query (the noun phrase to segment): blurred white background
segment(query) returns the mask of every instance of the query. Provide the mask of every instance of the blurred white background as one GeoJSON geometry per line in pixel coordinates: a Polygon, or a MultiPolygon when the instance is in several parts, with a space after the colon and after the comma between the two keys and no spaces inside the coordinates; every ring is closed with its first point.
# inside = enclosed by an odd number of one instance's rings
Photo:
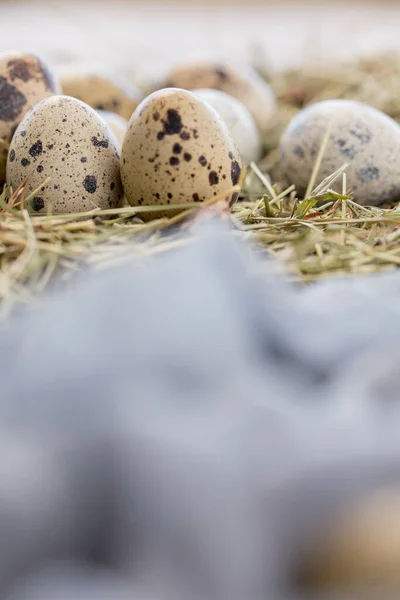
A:
{"type": "Polygon", "coordinates": [[[217,2],[201,4],[190,2],[130,2],[121,0],[73,1],[0,0],[0,19],[1,25],[0,50],[15,48],[31,49],[53,63],[97,61],[145,79],[162,71],[166,64],[191,57],[210,56],[263,63],[275,69],[312,61],[324,62],[336,58],[350,58],[357,55],[395,48],[400,50],[400,4],[393,2],[360,3],[356,2],[282,2],[276,1],[252,3],[232,2],[217,2]]]}

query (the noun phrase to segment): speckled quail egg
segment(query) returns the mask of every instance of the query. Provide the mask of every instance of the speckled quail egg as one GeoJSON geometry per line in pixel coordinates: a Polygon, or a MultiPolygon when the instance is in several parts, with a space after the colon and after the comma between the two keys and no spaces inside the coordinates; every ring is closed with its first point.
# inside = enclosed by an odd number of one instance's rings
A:
{"type": "MultiPolygon", "coordinates": [[[[347,184],[352,190],[356,201],[364,205],[378,205],[388,201],[400,200],[400,173],[398,156],[400,152],[400,126],[385,114],[369,106],[356,101],[344,100],[330,100],[315,104],[301,111],[291,122],[283,134],[280,143],[281,169],[288,182],[295,184],[300,195],[306,190],[322,141],[330,124],[331,134],[324,155],[318,177],[319,182],[345,164],[349,162],[347,184]]],[[[341,190],[341,182],[334,189],[341,190]]]]}
{"type": "Polygon", "coordinates": [[[128,122],[125,118],[115,113],[108,111],[99,110],[98,113],[101,117],[106,123],[115,139],[115,143],[117,148],[121,149],[127,130],[128,126],[128,122]]]}
{"type": "Polygon", "coordinates": [[[225,123],[212,107],[190,92],[178,89],[163,89],[152,94],[140,104],[131,118],[123,146],[121,158],[121,175],[126,198],[131,205],[153,205],[180,204],[188,202],[201,202],[212,198],[230,189],[239,182],[241,170],[241,162],[238,151],[225,123]]]}
{"type": "Polygon", "coordinates": [[[60,92],[60,86],[48,67],[35,55],[18,52],[6,52],[0,54],[0,142],[6,142],[0,145],[0,191],[5,179],[5,168],[8,145],[19,123],[27,112],[36,104],[45,98],[60,92]]]}
{"type": "Polygon", "coordinates": [[[14,191],[22,182],[27,181],[26,197],[37,190],[30,203],[34,212],[45,212],[50,210],[54,213],[79,212],[91,210],[97,207],[102,209],[118,207],[122,204],[122,191],[119,167],[119,155],[109,135],[109,131],[104,122],[93,109],[76,99],[64,96],[54,96],[43,101],[28,113],[20,124],[12,140],[7,165],[7,183],[14,191]]]}
{"type": "Polygon", "coordinates": [[[271,87],[252,67],[234,68],[227,64],[219,64],[212,62],[189,62],[173,69],[167,76],[163,86],[170,88],[176,87],[191,90],[203,88],[220,90],[229,94],[244,104],[251,113],[260,131],[264,134],[271,123],[276,107],[276,100],[271,87]]]}
{"type": "Polygon", "coordinates": [[[349,588],[353,590],[358,586],[369,586],[379,583],[380,587],[395,585],[400,586],[400,489],[393,488],[374,492],[355,502],[334,519],[328,528],[322,544],[316,546],[314,551],[303,552],[307,564],[306,579],[308,587],[329,589],[338,588],[343,591],[349,588]]]}
{"type": "Polygon", "coordinates": [[[97,110],[104,110],[116,113],[127,119],[129,119],[142,98],[142,94],[135,85],[122,76],[98,69],[76,68],[71,68],[60,73],[62,89],[64,94],[74,97],[86,103],[93,108],[97,110]]]}
{"type": "Polygon", "coordinates": [[[255,122],[251,114],[245,106],[235,98],[224,92],[212,89],[200,89],[193,92],[199,97],[211,105],[225,121],[241,155],[242,161],[246,164],[260,159],[262,154],[262,147],[261,138],[255,122]]]}

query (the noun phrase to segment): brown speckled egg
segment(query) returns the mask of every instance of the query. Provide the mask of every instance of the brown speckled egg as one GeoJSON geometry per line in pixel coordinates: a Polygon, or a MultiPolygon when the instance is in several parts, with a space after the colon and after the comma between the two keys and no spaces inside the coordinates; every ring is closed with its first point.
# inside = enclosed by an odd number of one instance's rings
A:
{"type": "MultiPolygon", "coordinates": [[[[325,151],[318,177],[318,183],[334,172],[346,163],[350,165],[347,170],[347,186],[353,191],[355,200],[364,205],[378,205],[388,201],[400,200],[400,173],[399,164],[400,142],[400,126],[385,114],[369,106],[356,101],[344,100],[329,100],[308,107],[295,116],[283,134],[280,144],[281,161],[280,167],[288,182],[295,184],[300,195],[305,192],[323,139],[329,124],[331,124],[331,136],[325,151]]],[[[340,192],[342,185],[340,181],[334,188],[340,192]]]]}
{"type": "Polygon", "coordinates": [[[131,118],[123,146],[121,158],[121,174],[126,198],[131,205],[153,205],[180,204],[188,202],[200,202],[210,199],[230,189],[240,181],[241,164],[238,151],[225,123],[212,107],[190,92],[177,89],[163,89],[151,95],[141,103],[131,118]]]}
{"type": "Polygon", "coordinates": [[[129,119],[143,97],[140,91],[132,83],[121,76],[98,70],[87,70],[82,68],[61,72],[61,83],[64,94],[77,98],[86,103],[93,108],[97,110],[104,110],[116,113],[127,119],[129,119]]]}
{"type": "Polygon", "coordinates": [[[50,210],[54,213],[79,212],[88,211],[97,207],[104,209],[122,206],[122,191],[119,167],[119,155],[115,146],[109,136],[109,132],[102,119],[87,105],[73,98],[65,96],[54,96],[43,101],[28,113],[19,126],[12,140],[7,165],[7,185],[16,190],[21,183],[27,180],[26,197],[38,188],[36,195],[31,201],[31,207],[34,212],[45,212],[50,210]]]}
{"type": "MultiPolygon", "coordinates": [[[[32,107],[45,98],[60,92],[60,86],[48,67],[35,56],[30,54],[15,52],[0,53],[0,140],[9,143],[18,125],[24,116],[32,107]]],[[[5,182],[5,165],[7,153],[6,145],[0,144],[0,186],[5,182]]]]}
{"type": "Polygon", "coordinates": [[[252,115],[260,131],[264,134],[271,123],[276,107],[276,100],[271,87],[255,70],[250,67],[238,69],[226,64],[218,64],[211,62],[191,62],[177,67],[168,74],[164,83],[164,87],[173,88],[181,88],[191,90],[203,88],[220,90],[232,96],[244,104],[252,115]]]}
{"type": "Polygon", "coordinates": [[[115,139],[115,141],[117,148],[121,149],[128,127],[128,121],[124,118],[118,114],[107,111],[99,110],[98,113],[101,117],[106,123],[115,139]]]}

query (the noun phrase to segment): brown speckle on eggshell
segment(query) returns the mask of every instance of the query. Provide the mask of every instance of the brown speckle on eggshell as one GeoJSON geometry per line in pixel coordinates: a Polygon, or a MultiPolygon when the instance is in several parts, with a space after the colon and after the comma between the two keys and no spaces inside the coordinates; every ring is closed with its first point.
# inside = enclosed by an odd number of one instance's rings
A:
{"type": "MultiPolygon", "coordinates": [[[[281,162],[280,167],[288,182],[296,185],[299,194],[305,192],[314,167],[318,152],[330,123],[331,133],[318,174],[319,181],[332,174],[347,162],[347,184],[354,194],[354,199],[362,205],[378,205],[388,201],[400,201],[400,172],[398,164],[398,158],[400,150],[400,125],[380,111],[359,102],[347,100],[330,100],[315,104],[301,111],[291,122],[283,134],[280,143],[281,162]]],[[[333,186],[339,193],[342,188],[342,181],[333,186]]]]}
{"type": "MultiPolygon", "coordinates": [[[[229,190],[238,183],[237,173],[241,166],[240,157],[234,142],[225,123],[214,109],[189,91],[177,89],[164,89],[154,93],[144,100],[132,116],[122,149],[121,175],[127,201],[133,206],[144,204],[148,205],[179,204],[204,201],[229,190]],[[154,114],[159,115],[158,119],[150,118],[154,114]],[[192,135],[195,128],[198,136],[192,135]],[[204,168],[205,164],[211,168],[204,168]]],[[[170,211],[161,211],[151,216],[172,215],[170,211]]]]}
{"type": "MultiPolygon", "coordinates": [[[[48,67],[35,55],[17,52],[5,52],[0,54],[0,142],[10,143],[18,125],[26,113],[39,102],[45,98],[60,92],[60,86],[48,67]]],[[[5,145],[0,144],[0,189],[5,180],[5,164],[7,152],[5,145]]]]}
{"type": "Polygon", "coordinates": [[[79,212],[89,211],[98,207],[102,209],[118,207],[122,205],[122,189],[116,148],[103,121],[94,110],[74,98],[63,96],[54,96],[43,101],[32,111],[26,115],[16,132],[11,144],[7,166],[7,183],[14,191],[22,182],[27,181],[26,197],[42,185],[40,192],[32,201],[31,207],[34,212],[45,212],[50,210],[54,213],[79,212]]]}

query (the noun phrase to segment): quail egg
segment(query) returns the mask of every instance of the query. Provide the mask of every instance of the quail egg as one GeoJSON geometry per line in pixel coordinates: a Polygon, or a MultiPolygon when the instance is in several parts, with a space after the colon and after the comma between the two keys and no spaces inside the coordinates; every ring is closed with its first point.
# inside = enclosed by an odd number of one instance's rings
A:
{"type": "Polygon", "coordinates": [[[104,110],[116,113],[127,119],[129,119],[142,98],[142,94],[131,82],[120,75],[112,74],[102,70],[98,69],[75,68],[75,69],[64,70],[61,74],[61,82],[63,93],[81,100],[96,110],[104,110]]]}
{"type": "Polygon", "coordinates": [[[232,96],[218,90],[208,89],[200,89],[193,92],[197,96],[211,105],[225,121],[240,153],[242,160],[246,165],[254,161],[256,162],[261,158],[262,152],[262,147],[261,138],[255,122],[251,114],[248,110],[242,103],[232,96]]]}
{"type": "Polygon", "coordinates": [[[5,52],[0,54],[0,191],[5,179],[5,169],[8,146],[19,123],[26,113],[36,104],[45,98],[60,92],[59,84],[50,70],[36,55],[19,52],[5,52]]]}
{"type": "MultiPolygon", "coordinates": [[[[180,204],[188,202],[202,202],[225,192],[229,195],[231,188],[240,182],[241,162],[238,151],[225,123],[213,108],[191,92],[178,89],[163,89],[152,94],[140,104],[131,118],[123,146],[121,158],[121,175],[126,198],[131,205],[153,205],[180,204]]],[[[164,214],[161,210],[158,215],[164,214]]]]}
{"type": "Polygon", "coordinates": [[[172,88],[176,87],[190,90],[203,88],[220,90],[229,94],[244,104],[252,115],[261,133],[265,133],[270,126],[276,107],[275,96],[270,85],[251,67],[237,69],[227,64],[222,64],[211,62],[189,62],[173,69],[166,77],[164,87],[172,88]]]}
{"type": "Polygon", "coordinates": [[[7,164],[7,183],[14,191],[22,183],[26,181],[26,197],[37,191],[31,202],[31,207],[35,213],[50,211],[54,213],[79,212],[88,211],[98,207],[102,209],[118,207],[122,205],[122,191],[119,167],[119,155],[115,146],[109,136],[109,132],[103,120],[89,106],[74,98],[63,96],[55,96],[44,100],[28,113],[19,125],[11,144],[7,164]]]}
{"type": "MultiPolygon", "coordinates": [[[[350,164],[347,170],[347,182],[352,191],[357,202],[364,205],[378,205],[388,201],[400,200],[400,171],[398,161],[400,149],[400,126],[385,114],[369,106],[356,101],[344,100],[330,100],[315,104],[303,110],[292,120],[283,134],[280,143],[281,169],[288,182],[296,185],[298,193],[302,194],[306,189],[323,139],[330,125],[331,135],[325,151],[319,172],[319,182],[346,163],[350,164]]],[[[341,182],[335,188],[341,191],[341,182]]]]}

